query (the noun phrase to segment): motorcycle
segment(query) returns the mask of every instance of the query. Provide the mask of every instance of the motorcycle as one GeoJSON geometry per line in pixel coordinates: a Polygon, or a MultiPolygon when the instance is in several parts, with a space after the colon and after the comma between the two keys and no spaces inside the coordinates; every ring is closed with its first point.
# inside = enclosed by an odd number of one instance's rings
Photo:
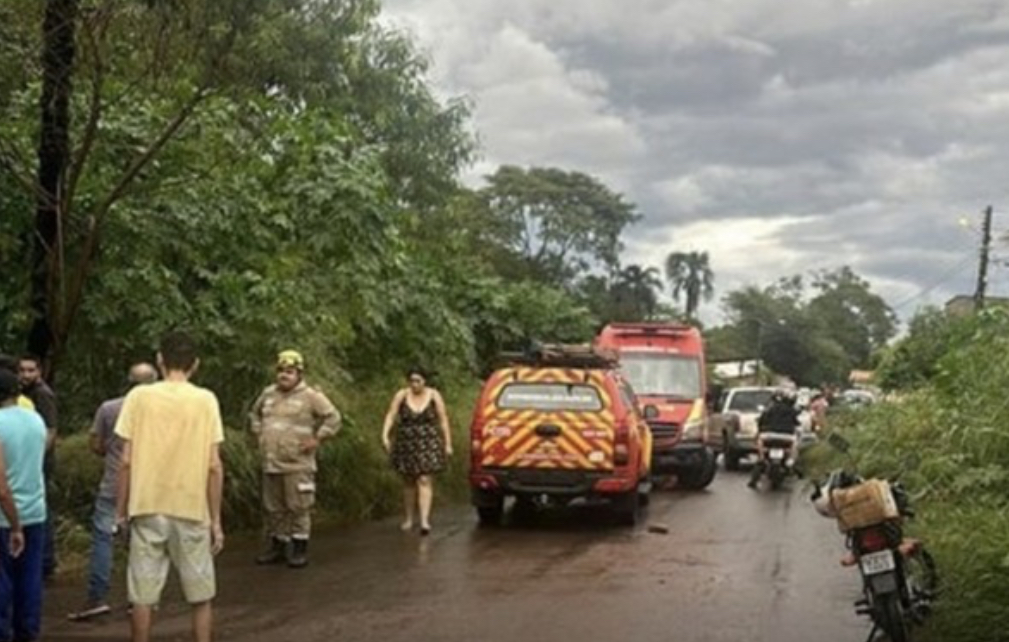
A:
{"type": "MultiPolygon", "coordinates": [[[[934,560],[921,541],[904,536],[904,524],[915,517],[908,493],[899,480],[902,473],[878,488],[888,488],[892,501],[892,512],[887,519],[873,520],[845,530],[847,554],[842,560],[842,566],[859,568],[863,589],[863,598],[855,604],[857,614],[870,617],[873,625],[867,641],[874,640],[877,633],[882,632],[890,642],[911,642],[911,629],[922,624],[930,614],[938,590],[938,577],[934,560]]],[[[864,486],[866,482],[856,474],[842,470],[834,472],[825,482],[817,484],[811,498],[818,511],[824,516],[838,518],[832,507],[834,492],[864,486]]],[[[833,434],[827,439],[831,446],[848,455],[850,444],[839,435],[833,434]]]]}
{"type": "Polygon", "coordinates": [[[770,483],[772,490],[780,489],[786,478],[795,473],[794,464],[792,460],[792,454],[795,441],[795,437],[787,434],[778,435],[774,433],[763,433],[761,437],[764,455],[763,466],[770,483]]]}

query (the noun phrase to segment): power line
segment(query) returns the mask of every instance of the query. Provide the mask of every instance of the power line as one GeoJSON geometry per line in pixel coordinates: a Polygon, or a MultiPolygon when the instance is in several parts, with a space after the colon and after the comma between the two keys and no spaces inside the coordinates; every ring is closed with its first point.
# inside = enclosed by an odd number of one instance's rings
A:
{"type": "Polygon", "coordinates": [[[924,288],[916,294],[903,300],[891,307],[894,311],[898,311],[915,302],[923,298],[955,277],[959,275],[974,264],[975,256],[967,256],[951,269],[942,275],[939,280],[924,288]]]}

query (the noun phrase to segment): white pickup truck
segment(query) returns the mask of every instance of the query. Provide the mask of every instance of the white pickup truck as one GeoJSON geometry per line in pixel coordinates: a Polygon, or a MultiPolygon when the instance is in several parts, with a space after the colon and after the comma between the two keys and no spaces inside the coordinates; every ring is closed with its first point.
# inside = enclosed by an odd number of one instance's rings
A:
{"type": "MultiPolygon", "coordinates": [[[[725,391],[718,403],[710,429],[717,435],[715,441],[720,441],[725,466],[727,470],[734,471],[739,469],[741,461],[757,452],[756,443],[758,432],[758,419],[765,408],[770,404],[772,396],[776,389],[772,387],[739,387],[725,391]]],[[[811,435],[809,414],[804,409],[800,415],[800,426],[798,432],[801,443],[806,441],[806,435],[811,435]]]]}

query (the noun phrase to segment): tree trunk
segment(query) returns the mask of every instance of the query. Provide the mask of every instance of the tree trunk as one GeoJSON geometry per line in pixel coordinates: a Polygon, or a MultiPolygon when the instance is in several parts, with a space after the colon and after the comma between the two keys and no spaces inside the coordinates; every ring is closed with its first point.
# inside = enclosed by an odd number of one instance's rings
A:
{"type": "Polygon", "coordinates": [[[27,341],[28,351],[41,357],[52,375],[50,357],[63,338],[55,335],[53,330],[59,310],[59,286],[63,263],[62,218],[65,207],[63,200],[63,182],[70,157],[69,136],[71,84],[75,52],[75,37],[79,0],[47,0],[43,24],[42,67],[43,73],[40,106],[41,123],[38,156],[39,161],[38,178],[39,193],[37,197],[31,268],[31,308],[32,322],[27,341]]]}

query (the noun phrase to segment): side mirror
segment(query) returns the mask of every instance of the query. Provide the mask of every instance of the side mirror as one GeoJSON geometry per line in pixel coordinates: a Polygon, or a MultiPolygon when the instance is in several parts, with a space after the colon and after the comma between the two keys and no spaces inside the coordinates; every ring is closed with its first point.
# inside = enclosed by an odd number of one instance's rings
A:
{"type": "Polygon", "coordinates": [[[850,449],[850,443],[841,435],[835,432],[830,434],[828,438],[828,444],[832,447],[840,452],[847,454],[850,449]]]}
{"type": "Polygon", "coordinates": [[[643,417],[647,420],[652,420],[658,418],[660,414],[659,410],[656,406],[652,404],[648,404],[642,409],[642,413],[643,417]]]}

